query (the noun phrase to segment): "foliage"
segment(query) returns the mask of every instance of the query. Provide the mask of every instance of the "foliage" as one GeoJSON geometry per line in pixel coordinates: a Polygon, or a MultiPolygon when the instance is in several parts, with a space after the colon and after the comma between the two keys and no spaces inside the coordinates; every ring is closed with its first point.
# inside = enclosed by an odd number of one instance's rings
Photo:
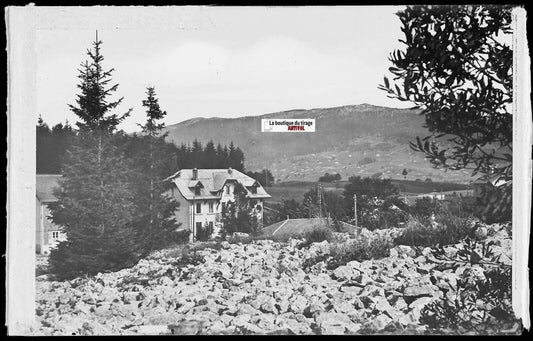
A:
{"type": "Polygon", "coordinates": [[[316,188],[312,188],[303,195],[303,205],[308,211],[307,216],[314,217],[326,216],[331,215],[335,219],[344,219],[348,215],[345,202],[343,197],[332,191],[321,191],[321,195],[322,203],[321,201],[322,209],[319,205],[318,192],[316,188]]]}
{"type": "Polygon", "coordinates": [[[512,184],[499,187],[489,186],[482,187],[475,206],[476,211],[476,215],[480,217],[485,222],[489,224],[497,222],[501,222],[510,221],[512,218],[512,184]]]}
{"type": "Polygon", "coordinates": [[[233,141],[230,143],[229,148],[218,143],[216,149],[212,140],[208,142],[204,148],[199,140],[195,139],[191,145],[185,144],[183,143],[177,148],[176,153],[178,160],[178,164],[180,169],[194,168],[211,169],[229,168],[230,167],[239,171],[244,171],[244,154],[240,148],[234,145],[233,141]]]}
{"type": "Polygon", "coordinates": [[[429,218],[433,214],[438,212],[440,208],[440,201],[433,198],[424,197],[422,198],[416,199],[414,205],[409,207],[408,211],[412,215],[419,217],[425,218],[429,218]]]}
{"type": "Polygon", "coordinates": [[[61,162],[67,147],[71,142],[71,140],[76,133],[72,128],[67,121],[63,124],[59,123],[51,128],[44,122],[40,115],[36,129],[36,174],[60,174],[61,170],[61,162]]]}
{"type": "Polygon", "coordinates": [[[378,236],[370,237],[366,235],[359,234],[348,242],[340,243],[334,243],[330,244],[330,253],[307,259],[303,263],[303,268],[308,268],[321,261],[325,262],[328,269],[333,269],[346,264],[351,261],[361,261],[373,259],[381,259],[390,255],[390,249],[394,246],[391,240],[386,236],[378,236]]]}
{"type": "Polygon", "coordinates": [[[308,217],[308,209],[304,207],[301,203],[293,199],[289,200],[282,199],[282,202],[279,204],[269,204],[269,210],[265,209],[263,218],[266,226],[280,221],[289,218],[291,219],[304,218],[308,217]]]}
{"type": "Polygon", "coordinates": [[[257,172],[249,171],[245,173],[247,175],[252,178],[256,180],[264,187],[270,187],[275,181],[275,180],[270,170],[266,169],[262,169],[264,170],[257,172]]]}
{"type": "Polygon", "coordinates": [[[471,223],[469,219],[455,216],[449,213],[440,213],[435,215],[435,221],[433,222],[427,217],[413,216],[409,216],[406,226],[398,237],[395,237],[394,244],[399,245],[406,245],[415,247],[427,247],[440,246],[458,243],[467,236],[473,236],[475,228],[471,223]]]}
{"type": "Polygon", "coordinates": [[[225,238],[226,236],[235,232],[252,233],[256,233],[259,226],[259,222],[254,209],[251,204],[251,200],[246,197],[247,191],[241,184],[237,182],[234,187],[234,200],[230,200],[223,206],[221,214],[222,218],[222,237],[225,238]]]}
{"type": "Polygon", "coordinates": [[[50,271],[60,279],[66,279],[81,275],[115,270],[135,264],[144,252],[139,239],[138,227],[135,223],[136,215],[135,192],[131,185],[135,179],[133,168],[129,160],[125,157],[120,134],[113,134],[118,124],[129,115],[129,111],[120,116],[110,112],[121,103],[122,99],[113,102],[108,99],[117,90],[118,84],[108,87],[113,69],[104,72],[102,65],[103,57],[100,53],[101,41],[96,40],[93,44],[94,51],[88,51],[91,62],[85,61],[79,75],[81,82],[78,86],[80,93],[77,97],[77,106],[70,105],[70,109],[81,120],[75,124],[80,128],[76,136],[71,138],[72,143],[66,151],[61,166],[61,178],[55,194],[58,201],[49,205],[53,222],[64,230],[68,239],[62,242],[50,253],[50,271]]]}
{"type": "Polygon", "coordinates": [[[316,227],[311,230],[305,233],[304,236],[305,242],[300,245],[300,247],[306,247],[313,243],[325,241],[331,241],[333,238],[333,233],[331,229],[323,227],[316,227]]]}
{"type": "Polygon", "coordinates": [[[213,233],[213,228],[211,227],[206,223],[201,228],[197,230],[196,237],[197,241],[208,241],[211,237],[213,233]]]}
{"type": "Polygon", "coordinates": [[[62,169],[62,178],[59,182],[59,188],[55,194],[59,201],[49,204],[53,223],[62,227],[66,234],[68,240],[60,243],[58,247],[50,252],[50,270],[60,278],[70,278],[83,274],[94,274],[108,270],[116,270],[133,264],[139,259],[140,253],[136,245],[135,230],[133,224],[134,214],[133,193],[129,185],[131,181],[130,167],[117,147],[115,137],[107,133],[80,132],[73,145],[67,150],[62,169]]]}
{"type": "Polygon", "coordinates": [[[339,173],[333,174],[325,173],[323,176],[319,177],[318,181],[321,182],[334,182],[339,181],[341,180],[341,176],[339,173]]]}
{"type": "Polygon", "coordinates": [[[466,238],[464,250],[460,250],[453,258],[446,256],[444,250],[437,249],[434,255],[439,266],[453,269],[464,268],[455,286],[451,284],[449,288],[439,287],[443,294],[443,298],[426,305],[421,312],[420,322],[427,325],[434,332],[458,333],[473,332],[477,334],[492,334],[519,330],[520,324],[514,315],[511,302],[512,292],[512,267],[499,262],[498,256],[493,254],[492,247],[495,242],[478,242],[466,238]]]}
{"type": "Polygon", "coordinates": [[[349,178],[349,183],[345,185],[344,194],[348,216],[354,217],[354,195],[357,195],[357,210],[358,224],[370,229],[383,228],[387,228],[396,225],[404,220],[404,214],[401,209],[399,211],[395,207],[404,206],[398,199],[399,191],[397,186],[392,183],[390,179],[368,178],[363,178],[353,176],[349,178]]]}
{"type": "Polygon", "coordinates": [[[93,50],[86,50],[90,61],[86,61],[80,66],[78,78],[81,80],[77,87],[81,90],[77,96],[76,105],[69,105],[70,110],[81,120],[75,123],[81,131],[90,131],[101,130],[111,132],[115,130],[119,123],[129,116],[132,109],[121,115],[113,114],[110,112],[122,103],[123,97],[115,101],[109,101],[109,97],[117,90],[118,84],[108,86],[114,69],[104,70],[102,63],[104,58],[100,52],[102,42],[97,37],[93,44],[93,50]]]}
{"type": "MultiPolygon", "coordinates": [[[[510,46],[511,24],[511,6],[485,5],[469,6],[410,6],[397,14],[401,21],[406,39],[402,40],[407,49],[394,51],[389,58],[393,65],[389,69],[399,84],[392,84],[386,76],[380,88],[388,92],[389,96],[400,100],[413,102],[425,117],[426,125],[431,134],[410,144],[413,149],[425,153],[427,159],[437,167],[454,170],[468,168],[472,169],[475,176],[478,172],[485,174],[484,180],[490,176],[507,181],[512,178],[512,117],[511,113],[512,93],[512,51],[510,46]],[[447,138],[447,145],[440,143],[434,138],[447,138]]],[[[503,212],[511,212],[510,196],[501,201],[495,200],[494,207],[503,212]]]]}
{"type": "Polygon", "coordinates": [[[352,205],[353,203],[353,194],[358,194],[358,200],[360,196],[372,197],[375,198],[384,199],[389,197],[396,196],[399,194],[398,188],[393,184],[390,179],[367,178],[362,178],[359,176],[353,176],[348,179],[349,183],[345,185],[344,195],[347,199],[352,197],[352,205]]]}
{"type": "Polygon", "coordinates": [[[156,249],[161,248],[176,242],[179,238],[177,230],[181,223],[176,222],[174,215],[180,204],[174,198],[167,194],[169,184],[163,181],[173,170],[169,169],[169,149],[164,135],[159,136],[165,124],[159,122],[167,115],[160,108],[154,87],[148,87],[146,92],[147,97],[142,103],[146,110],[147,119],[144,125],[139,125],[144,135],[139,137],[135,136],[126,140],[130,143],[129,150],[135,177],[132,184],[135,195],[134,199],[135,205],[135,225],[139,247],[143,252],[144,256],[156,249]]]}

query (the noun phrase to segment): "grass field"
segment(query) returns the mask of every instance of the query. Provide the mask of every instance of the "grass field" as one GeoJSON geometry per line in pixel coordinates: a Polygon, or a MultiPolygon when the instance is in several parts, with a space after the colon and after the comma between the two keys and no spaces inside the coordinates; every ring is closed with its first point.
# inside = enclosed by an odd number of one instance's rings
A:
{"type": "MultiPolygon", "coordinates": [[[[393,178],[392,183],[398,186],[402,194],[416,194],[445,191],[463,190],[470,189],[469,185],[449,182],[431,182],[394,179],[393,178]]],[[[266,202],[275,203],[279,203],[282,199],[289,200],[293,199],[297,201],[302,201],[304,194],[311,189],[315,189],[318,182],[306,182],[290,181],[277,183],[270,187],[266,188],[266,191],[273,197],[266,202]]],[[[341,181],[334,183],[321,183],[324,191],[333,191],[340,195],[343,195],[344,187],[349,181],[341,181]]]]}

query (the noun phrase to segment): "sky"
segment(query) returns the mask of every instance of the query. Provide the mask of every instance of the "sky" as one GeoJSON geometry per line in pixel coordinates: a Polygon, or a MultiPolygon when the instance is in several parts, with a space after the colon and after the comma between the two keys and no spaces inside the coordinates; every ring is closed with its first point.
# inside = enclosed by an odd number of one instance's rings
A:
{"type": "Polygon", "coordinates": [[[168,125],[197,117],[223,117],[230,118],[263,114],[287,110],[321,108],[367,103],[392,107],[409,107],[408,103],[388,98],[385,93],[377,88],[390,66],[388,55],[395,49],[402,48],[400,22],[395,13],[403,7],[383,6],[357,6],[353,7],[282,7],[237,8],[199,7],[190,8],[196,21],[185,20],[183,26],[169,25],[169,29],[138,26],[112,28],[90,23],[68,27],[38,29],[36,35],[37,77],[37,111],[50,126],[68,120],[72,125],[78,118],[68,109],[68,104],[75,104],[80,63],[87,59],[86,52],[94,40],[96,31],[103,42],[101,51],[104,58],[104,69],[114,68],[113,83],[119,83],[118,90],[112,99],[124,97],[122,104],[116,109],[118,114],[133,108],[131,115],[118,127],[128,132],[139,131],[137,124],[145,121],[145,111],[142,105],[147,86],[154,86],[162,109],[168,113],[163,122],[168,125]]]}

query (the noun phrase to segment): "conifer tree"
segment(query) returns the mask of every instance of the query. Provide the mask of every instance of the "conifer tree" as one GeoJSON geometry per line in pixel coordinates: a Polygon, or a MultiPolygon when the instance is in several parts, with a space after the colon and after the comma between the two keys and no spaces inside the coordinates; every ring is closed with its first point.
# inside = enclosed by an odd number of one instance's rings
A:
{"type": "Polygon", "coordinates": [[[205,165],[204,166],[209,169],[217,168],[216,150],[215,149],[214,143],[211,139],[206,145],[204,152],[205,165]]]}
{"type": "Polygon", "coordinates": [[[123,97],[115,101],[108,101],[108,97],[117,91],[118,84],[109,85],[114,69],[104,70],[102,63],[104,59],[100,51],[102,42],[96,35],[96,39],[93,43],[94,50],[86,50],[90,61],[86,61],[81,64],[81,69],[78,69],[79,73],[78,78],[82,81],[77,85],[81,92],[77,96],[77,106],[69,104],[69,107],[73,113],[79,117],[81,121],[75,123],[81,131],[93,131],[97,130],[112,131],[126,118],[130,115],[132,108],[120,116],[110,112],[122,103],[123,97]]]}
{"type": "Polygon", "coordinates": [[[191,153],[191,163],[194,169],[195,168],[203,168],[203,148],[201,143],[199,140],[195,139],[192,144],[191,153]]]}
{"type": "Polygon", "coordinates": [[[133,226],[133,196],[129,187],[131,171],[117,147],[112,135],[101,135],[81,131],[75,142],[66,153],[59,190],[55,194],[59,200],[50,205],[53,222],[64,229],[67,239],[52,250],[50,260],[51,271],[61,278],[70,278],[85,274],[93,274],[107,270],[115,270],[134,264],[139,255],[136,250],[133,226]]]}
{"type": "Polygon", "coordinates": [[[103,71],[100,49],[101,42],[97,38],[93,45],[95,51],[87,51],[92,63],[86,62],[79,76],[81,81],[78,86],[81,91],[77,99],[78,106],[69,105],[71,109],[81,120],[75,124],[79,127],[79,132],[66,153],[62,168],[62,175],[56,195],[59,200],[50,206],[53,222],[64,229],[68,239],[52,250],[50,257],[50,269],[60,278],[70,278],[84,274],[92,274],[108,270],[115,270],[134,264],[138,259],[141,253],[137,246],[136,234],[133,224],[134,214],[133,193],[131,189],[132,175],[131,167],[125,158],[118,137],[113,133],[118,125],[129,113],[119,116],[110,112],[120,104],[121,100],[110,102],[108,98],[117,89],[118,84],[107,88],[112,70],[103,71]]]}
{"type": "Polygon", "coordinates": [[[51,132],[48,125],[44,121],[40,115],[38,121],[36,128],[36,170],[37,174],[52,174],[51,165],[49,161],[51,157],[50,148],[50,138],[51,132]]]}
{"type": "Polygon", "coordinates": [[[135,223],[138,233],[139,242],[142,244],[143,256],[154,250],[165,246],[172,242],[177,241],[176,230],[179,225],[174,218],[174,213],[178,207],[178,203],[166,193],[168,189],[163,179],[172,174],[166,165],[170,155],[176,155],[166,147],[165,134],[160,134],[165,125],[160,121],[167,113],[161,110],[156,95],[154,87],[147,87],[147,98],[141,103],[146,109],[147,119],[144,125],[140,125],[144,136],[141,137],[135,159],[136,171],[135,191],[136,215],[135,223]]]}

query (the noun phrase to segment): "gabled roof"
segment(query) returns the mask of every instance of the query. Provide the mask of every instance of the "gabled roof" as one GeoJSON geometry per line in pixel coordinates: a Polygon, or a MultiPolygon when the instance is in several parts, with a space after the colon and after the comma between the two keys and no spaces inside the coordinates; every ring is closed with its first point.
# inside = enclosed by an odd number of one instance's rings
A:
{"type": "Polygon", "coordinates": [[[61,175],[37,174],[36,179],[36,195],[38,199],[42,202],[52,202],[57,200],[53,193],[54,188],[58,187],[58,181],[61,177],[61,175]]]}
{"type": "Polygon", "coordinates": [[[193,179],[193,169],[182,169],[166,179],[174,182],[180,192],[187,200],[198,199],[219,199],[221,196],[221,191],[227,182],[239,182],[245,187],[251,187],[257,184],[257,193],[253,195],[249,189],[247,189],[249,198],[269,198],[271,197],[256,180],[236,170],[230,169],[198,169],[196,179],[193,179]],[[203,186],[200,190],[200,195],[195,195],[195,186],[200,182],[203,186]]]}

